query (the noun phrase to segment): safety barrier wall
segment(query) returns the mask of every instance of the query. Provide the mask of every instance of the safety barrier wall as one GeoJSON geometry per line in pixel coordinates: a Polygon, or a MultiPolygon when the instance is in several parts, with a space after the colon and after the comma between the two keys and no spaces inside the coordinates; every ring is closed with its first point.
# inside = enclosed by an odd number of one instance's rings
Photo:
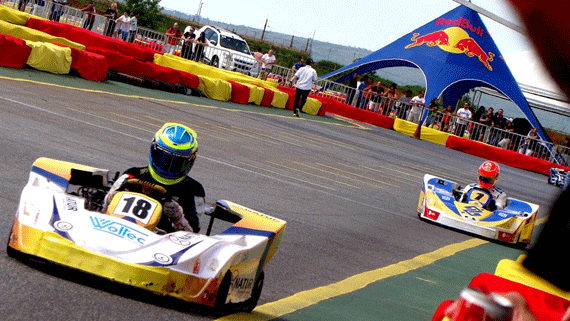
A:
{"type": "MultiPolygon", "coordinates": [[[[286,87],[280,87],[281,91],[277,91],[269,86],[270,82],[264,82],[260,84],[254,83],[261,80],[250,77],[230,79],[227,74],[213,73],[211,69],[205,72],[224,81],[220,82],[192,74],[175,72],[171,67],[160,67],[149,61],[149,55],[155,56],[156,51],[152,50],[136,57],[124,56],[133,54],[134,47],[125,49],[131,44],[107,37],[94,37],[92,33],[78,27],[67,27],[63,28],[55,22],[46,22],[36,19],[29,19],[27,24],[48,30],[56,34],[60,33],[72,39],[77,38],[84,40],[84,35],[88,33],[91,42],[87,46],[92,55],[85,59],[99,59],[113,57],[119,57],[117,61],[112,62],[108,65],[120,72],[129,73],[136,69],[134,75],[163,81],[169,83],[179,83],[192,88],[200,87],[205,83],[212,83],[209,88],[203,87],[204,92],[216,86],[222,99],[243,103],[248,102],[254,102],[260,105],[292,109],[292,102],[294,95],[294,89],[286,87]],[[106,48],[92,47],[92,41],[106,48]],[[249,98],[247,93],[249,88],[249,98]]],[[[327,111],[349,118],[387,128],[409,132],[414,126],[402,121],[408,114],[412,105],[386,97],[372,95],[364,98],[370,100],[364,105],[367,109],[357,108],[344,104],[342,95],[322,94],[328,91],[315,90],[311,95],[304,111],[310,114],[324,115],[327,111]]],[[[446,127],[442,126],[446,115],[437,113],[428,116],[423,124],[430,127],[424,127],[420,138],[433,141],[442,144],[443,139],[447,142],[452,135],[439,135],[438,131],[447,134],[462,129],[457,129],[459,124],[456,116],[448,115],[450,125],[446,127]]],[[[544,173],[544,168],[554,165],[549,161],[564,161],[568,154],[568,148],[554,145],[531,139],[528,144],[529,148],[542,157],[541,161],[549,164],[541,166],[540,171],[544,173]],[[541,152],[542,148],[548,149],[549,153],[541,152]]],[[[492,128],[485,130],[486,134],[482,135],[484,125],[468,121],[465,132],[472,137],[481,136],[483,141],[487,141],[498,135],[492,136],[492,132],[500,133],[503,141],[510,138],[513,143],[509,146],[514,146],[514,140],[523,140],[523,136],[492,128]]],[[[471,140],[465,140],[459,144],[455,143],[455,148],[464,149],[468,152],[470,148],[458,147],[468,145],[471,140]]],[[[227,67],[232,65],[221,62],[221,66],[227,67]]],[[[176,58],[186,62],[186,59],[176,58]]],[[[74,50],[76,56],[79,51],[74,50]]],[[[198,66],[209,67],[202,64],[198,66]]],[[[486,144],[481,145],[492,147],[486,144]]],[[[286,71],[286,67],[281,70],[286,71]]]]}

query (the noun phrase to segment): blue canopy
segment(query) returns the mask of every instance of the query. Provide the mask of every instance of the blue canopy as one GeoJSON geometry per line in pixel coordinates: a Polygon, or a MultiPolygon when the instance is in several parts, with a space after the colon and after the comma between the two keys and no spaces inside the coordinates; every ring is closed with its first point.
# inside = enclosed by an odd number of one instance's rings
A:
{"type": "Polygon", "coordinates": [[[341,83],[352,78],[354,73],[363,74],[387,67],[408,67],[419,68],[424,74],[426,86],[426,102],[441,96],[445,105],[451,104],[455,106],[464,93],[473,87],[487,87],[496,90],[513,101],[524,113],[532,125],[538,129],[539,136],[546,141],[551,141],[533,112],[488,31],[477,12],[464,6],[459,6],[379,50],[353,63],[321,77],[325,79],[346,71],[353,70],[348,74],[339,78],[336,82],[341,83]]]}

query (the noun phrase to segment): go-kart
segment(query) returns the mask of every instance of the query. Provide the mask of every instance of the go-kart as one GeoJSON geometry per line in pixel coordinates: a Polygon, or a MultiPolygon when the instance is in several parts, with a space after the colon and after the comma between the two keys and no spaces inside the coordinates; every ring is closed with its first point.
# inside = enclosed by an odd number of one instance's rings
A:
{"type": "Polygon", "coordinates": [[[418,215],[420,219],[432,222],[455,229],[478,235],[486,238],[514,244],[530,244],[532,233],[539,208],[538,205],[507,197],[507,203],[504,209],[494,209],[490,207],[493,203],[492,197],[487,190],[474,188],[467,195],[463,195],[460,184],[427,174],[423,177],[423,183],[418,205],[418,215]]]}
{"type": "Polygon", "coordinates": [[[107,170],[40,157],[33,163],[27,184],[23,189],[7,247],[10,256],[38,258],[122,283],[145,289],[157,293],[212,307],[218,312],[237,309],[250,311],[256,306],[262,290],[264,278],[263,268],[273,256],[281,243],[286,222],[229,201],[220,200],[209,210],[210,221],[205,235],[181,231],[168,233],[157,228],[162,212],[161,198],[166,200],[164,187],[133,179],[124,184],[134,188],[122,190],[115,195],[105,213],[101,212],[103,200],[113,181],[112,173],[107,170]],[[224,230],[216,235],[211,235],[214,221],[225,221],[224,230]]]}
{"type": "Polygon", "coordinates": [[[570,184],[570,172],[567,172],[562,169],[553,167],[551,168],[550,169],[550,174],[548,179],[548,183],[564,189],[570,184]]]}

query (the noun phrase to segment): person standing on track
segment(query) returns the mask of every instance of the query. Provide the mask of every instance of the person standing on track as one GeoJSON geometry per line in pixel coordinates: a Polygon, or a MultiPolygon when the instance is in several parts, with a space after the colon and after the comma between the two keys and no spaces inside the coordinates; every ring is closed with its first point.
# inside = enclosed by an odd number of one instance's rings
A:
{"type": "Polygon", "coordinates": [[[314,84],[318,79],[315,69],[313,69],[314,61],[309,58],[306,66],[300,68],[295,74],[291,80],[291,84],[296,82],[296,89],[294,103],[294,116],[299,117],[299,112],[304,106],[306,102],[308,96],[314,84]]]}

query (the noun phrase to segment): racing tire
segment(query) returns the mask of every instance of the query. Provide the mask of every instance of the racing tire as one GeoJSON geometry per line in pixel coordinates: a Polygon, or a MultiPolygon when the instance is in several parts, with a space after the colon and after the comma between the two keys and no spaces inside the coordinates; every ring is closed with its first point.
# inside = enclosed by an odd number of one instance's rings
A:
{"type": "Polygon", "coordinates": [[[216,56],[214,56],[211,61],[210,65],[215,67],[218,68],[219,68],[219,58],[216,56]]]}
{"type": "Polygon", "coordinates": [[[258,302],[261,295],[262,290],[264,282],[264,274],[263,270],[260,274],[253,287],[251,297],[243,303],[242,310],[249,313],[250,312],[256,307],[258,302]]]}
{"type": "Polygon", "coordinates": [[[221,282],[217,292],[214,307],[217,313],[224,314],[228,310],[228,306],[226,304],[226,300],[228,296],[231,284],[231,273],[229,270],[225,275],[221,282]]]}

